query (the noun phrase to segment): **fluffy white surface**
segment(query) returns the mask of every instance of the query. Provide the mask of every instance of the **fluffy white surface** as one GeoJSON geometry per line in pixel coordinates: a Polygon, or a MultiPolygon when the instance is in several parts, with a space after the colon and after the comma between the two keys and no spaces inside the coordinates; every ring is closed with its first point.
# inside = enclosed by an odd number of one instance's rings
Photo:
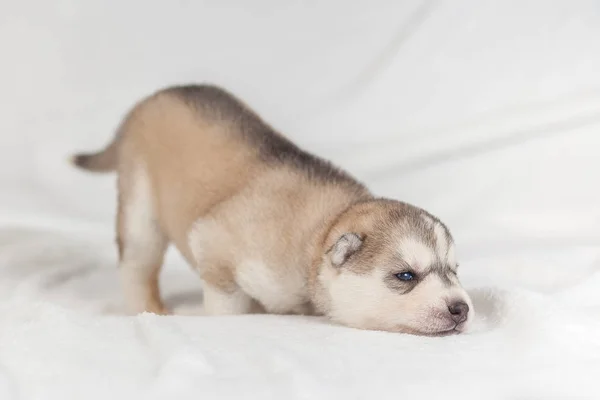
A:
{"type": "MultiPolygon", "coordinates": [[[[600,175],[600,10],[596,1],[369,1],[288,2],[127,1],[0,1],[0,108],[0,399],[398,399],[600,399],[600,175]],[[89,176],[70,168],[65,159],[71,152],[104,146],[123,113],[136,100],[161,86],[190,81],[209,81],[228,87],[299,144],[344,166],[382,195],[408,200],[440,216],[451,228],[457,241],[462,280],[472,295],[478,315],[471,334],[445,338],[428,338],[346,329],[319,319],[277,316],[197,317],[119,316],[121,296],[117,285],[112,227],[115,199],[114,176],[89,176]]],[[[172,252],[163,278],[167,302],[186,314],[201,302],[200,284],[172,252]]]]}

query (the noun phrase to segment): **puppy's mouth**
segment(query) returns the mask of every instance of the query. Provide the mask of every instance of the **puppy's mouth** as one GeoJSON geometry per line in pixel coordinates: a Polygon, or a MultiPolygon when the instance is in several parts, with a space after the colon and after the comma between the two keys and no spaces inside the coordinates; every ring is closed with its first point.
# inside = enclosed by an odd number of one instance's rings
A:
{"type": "Polygon", "coordinates": [[[412,328],[404,327],[406,326],[399,327],[400,332],[418,336],[435,337],[442,337],[455,335],[463,333],[464,323],[456,324],[452,328],[436,331],[422,331],[412,328]]]}
{"type": "Polygon", "coordinates": [[[424,336],[438,337],[442,337],[456,335],[461,333],[463,333],[455,328],[454,328],[450,330],[441,331],[432,333],[425,333],[424,336]]]}

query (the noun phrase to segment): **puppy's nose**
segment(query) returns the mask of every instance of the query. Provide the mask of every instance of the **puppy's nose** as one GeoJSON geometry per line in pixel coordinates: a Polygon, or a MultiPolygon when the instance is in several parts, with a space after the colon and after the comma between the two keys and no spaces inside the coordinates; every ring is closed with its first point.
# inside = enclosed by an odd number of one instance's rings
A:
{"type": "Polygon", "coordinates": [[[459,301],[453,303],[448,306],[449,312],[450,310],[451,317],[456,323],[460,323],[466,321],[469,310],[469,306],[465,302],[459,301]]]}

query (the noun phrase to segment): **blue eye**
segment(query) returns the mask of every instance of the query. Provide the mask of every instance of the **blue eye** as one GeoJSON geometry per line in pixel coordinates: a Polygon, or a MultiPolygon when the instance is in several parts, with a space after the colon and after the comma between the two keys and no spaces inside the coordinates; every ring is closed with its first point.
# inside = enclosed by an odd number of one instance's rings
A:
{"type": "Polygon", "coordinates": [[[410,281],[414,279],[415,278],[412,272],[402,272],[395,275],[399,280],[404,281],[410,281]]]}

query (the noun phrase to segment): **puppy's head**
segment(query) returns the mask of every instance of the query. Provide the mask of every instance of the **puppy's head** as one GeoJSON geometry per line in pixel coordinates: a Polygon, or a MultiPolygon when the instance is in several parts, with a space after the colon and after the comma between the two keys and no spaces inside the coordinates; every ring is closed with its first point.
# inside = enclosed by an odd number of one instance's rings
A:
{"type": "Polygon", "coordinates": [[[341,324],[364,329],[383,330],[435,336],[463,332],[473,317],[473,308],[470,298],[459,282],[452,238],[447,228],[437,218],[414,206],[391,200],[374,200],[353,206],[337,220],[327,236],[317,270],[316,281],[317,291],[316,302],[318,307],[333,320],[341,324]]]}

